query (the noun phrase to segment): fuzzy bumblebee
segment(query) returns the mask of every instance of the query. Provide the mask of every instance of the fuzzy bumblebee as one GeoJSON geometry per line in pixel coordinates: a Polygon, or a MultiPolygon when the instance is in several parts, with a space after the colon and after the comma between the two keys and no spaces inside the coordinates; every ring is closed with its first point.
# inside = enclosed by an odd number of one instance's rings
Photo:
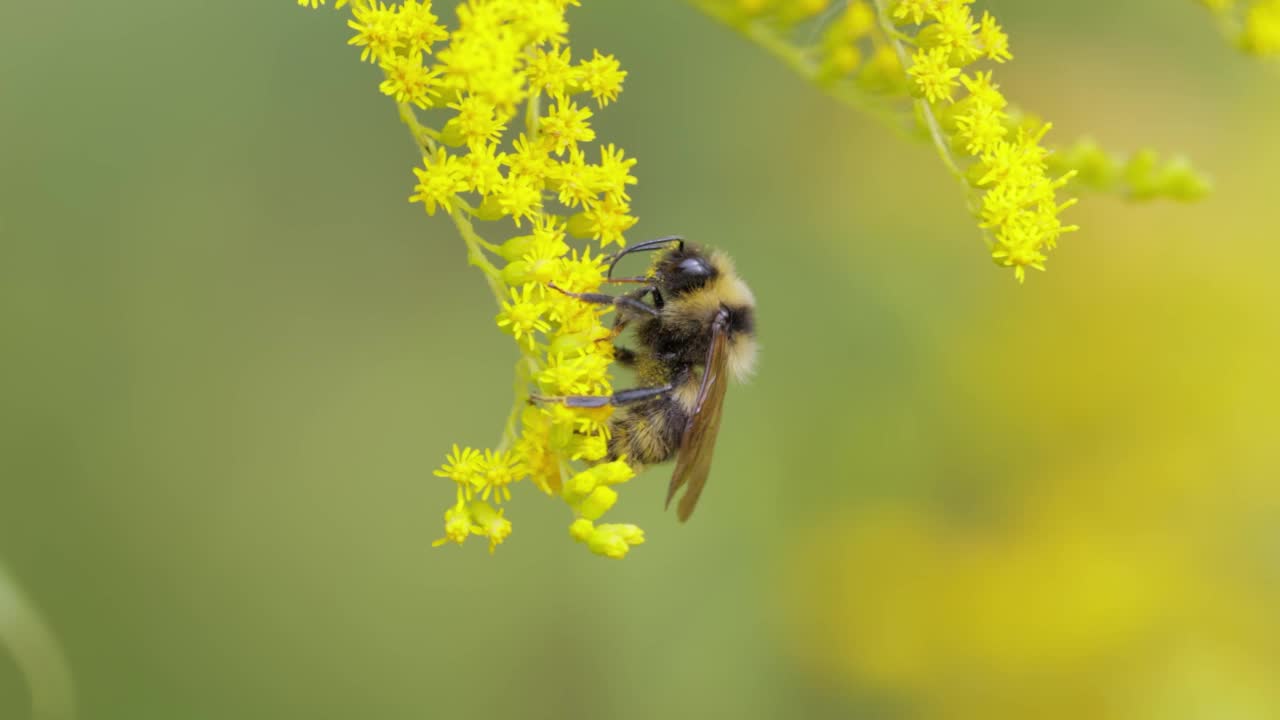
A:
{"type": "Polygon", "coordinates": [[[609,282],[641,284],[640,288],[621,295],[561,292],[588,303],[615,306],[614,337],[630,326],[634,327],[635,347],[615,346],[615,359],[620,365],[634,369],[641,386],[604,396],[538,397],[542,402],[559,402],[569,407],[590,408],[612,405],[619,409],[611,416],[608,461],[625,460],[637,471],[648,465],[662,463],[676,456],[676,466],[668,488],[667,505],[681,488],[686,488],[676,511],[681,522],[688,519],[697,504],[708,477],[729,377],[741,382],[752,373],[757,352],[754,297],[725,253],[695,246],[676,236],[641,243],[615,255],[608,271],[609,282]],[[638,251],[660,251],[652,270],[642,277],[613,278],[613,269],[623,256],[638,251]]]}

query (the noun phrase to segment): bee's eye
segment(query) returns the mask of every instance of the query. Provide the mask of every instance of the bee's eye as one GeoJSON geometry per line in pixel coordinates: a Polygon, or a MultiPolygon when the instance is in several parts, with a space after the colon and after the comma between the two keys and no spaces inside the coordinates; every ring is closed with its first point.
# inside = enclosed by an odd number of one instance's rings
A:
{"type": "Polygon", "coordinates": [[[683,274],[697,277],[712,275],[712,269],[708,263],[702,258],[690,257],[681,261],[679,265],[679,271],[683,274]]]}
{"type": "Polygon", "coordinates": [[[716,277],[717,271],[708,258],[699,255],[683,254],[668,258],[659,268],[658,275],[664,292],[673,295],[680,295],[704,287],[716,277]]]}

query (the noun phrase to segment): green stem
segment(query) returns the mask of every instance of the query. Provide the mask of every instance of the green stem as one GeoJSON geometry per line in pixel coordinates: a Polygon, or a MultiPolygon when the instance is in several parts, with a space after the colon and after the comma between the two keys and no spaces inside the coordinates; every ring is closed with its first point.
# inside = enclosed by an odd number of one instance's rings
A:
{"type": "MultiPolygon", "coordinates": [[[[925,123],[934,146],[945,167],[963,185],[966,207],[975,218],[980,213],[979,204],[976,193],[953,156],[948,142],[930,105],[926,99],[921,98],[914,101],[917,109],[925,123]]],[[[910,59],[903,44],[901,35],[891,21],[884,0],[874,0],[879,24],[892,46],[904,71],[910,66],[910,59]]],[[[989,247],[993,245],[994,241],[986,229],[980,230],[982,241],[989,247]]]]}
{"type": "Polygon", "coordinates": [[[400,119],[409,129],[420,151],[426,150],[433,153],[440,136],[438,132],[422,124],[410,104],[406,102],[399,102],[397,106],[400,119]]]}
{"type": "MultiPolygon", "coordinates": [[[[462,237],[467,247],[468,262],[482,271],[499,307],[506,299],[506,293],[500,270],[494,265],[484,253],[485,248],[496,253],[497,246],[483,239],[475,230],[469,218],[475,211],[463,200],[455,196],[450,216],[462,237]]],[[[400,119],[409,129],[421,151],[432,154],[437,150],[439,134],[422,124],[411,106],[404,101],[397,104],[400,119]]]]}
{"type": "MultiPolygon", "coordinates": [[[[507,300],[506,287],[501,272],[485,254],[485,250],[497,254],[501,251],[499,246],[486,240],[476,232],[471,220],[476,210],[462,198],[454,196],[450,217],[466,244],[468,262],[482,272],[499,307],[507,300]]],[[[510,449],[517,437],[520,417],[529,397],[528,386],[531,382],[536,360],[523,350],[517,365],[513,386],[514,398],[498,447],[499,453],[510,449]]],[[[400,118],[409,130],[422,154],[435,154],[440,140],[440,133],[422,124],[411,106],[403,102],[397,104],[400,118]]],[[[537,137],[540,101],[540,94],[529,98],[526,111],[526,123],[531,141],[537,137]]]]}
{"type": "Polygon", "coordinates": [[[531,381],[536,359],[527,354],[522,347],[522,354],[516,365],[513,386],[514,399],[512,408],[508,416],[497,451],[502,452],[510,448],[517,439],[520,417],[529,399],[529,392],[528,387],[531,381]]]}
{"type": "Polygon", "coordinates": [[[539,133],[540,110],[542,94],[539,92],[530,96],[526,104],[525,122],[526,126],[527,138],[529,142],[534,142],[538,139],[539,133]]]}
{"type": "Polygon", "coordinates": [[[0,563],[0,647],[6,647],[26,679],[30,690],[32,717],[54,720],[69,720],[75,717],[75,695],[68,664],[55,637],[34,607],[21,591],[4,566],[0,563]]]}
{"type": "MultiPolygon", "coordinates": [[[[916,99],[914,103],[924,121],[940,158],[950,172],[965,183],[967,194],[969,190],[968,183],[951,153],[949,146],[929,103],[924,99],[916,99]]],[[[904,70],[911,65],[910,59],[902,42],[901,35],[894,26],[887,13],[887,9],[883,0],[874,0],[880,26],[899,59],[899,63],[904,70]]]]}
{"type": "Polygon", "coordinates": [[[820,67],[813,57],[812,51],[791,44],[772,27],[763,22],[743,19],[723,4],[714,0],[689,0],[694,7],[713,19],[735,30],[778,60],[789,69],[809,82],[819,86],[832,98],[845,105],[871,116],[890,130],[905,138],[911,138],[911,133],[903,124],[899,115],[880,98],[862,91],[848,83],[825,83],[820,81],[820,67]]]}
{"type": "Polygon", "coordinates": [[[476,233],[467,213],[461,206],[456,206],[449,215],[465,241],[468,252],[468,262],[482,271],[499,306],[507,299],[505,284],[502,279],[501,272],[484,254],[483,249],[488,243],[476,233]]]}

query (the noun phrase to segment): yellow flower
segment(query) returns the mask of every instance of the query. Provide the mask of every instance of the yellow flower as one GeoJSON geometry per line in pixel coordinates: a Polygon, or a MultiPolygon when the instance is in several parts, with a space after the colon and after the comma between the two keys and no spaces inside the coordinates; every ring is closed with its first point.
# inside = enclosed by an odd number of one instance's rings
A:
{"type": "Polygon", "coordinates": [[[1007,133],[1006,124],[1008,118],[1003,112],[980,100],[975,100],[966,111],[956,116],[957,138],[965,143],[965,149],[972,155],[983,155],[995,149],[997,145],[1007,133]]]}
{"type": "Polygon", "coordinates": [[[506,155],[497,152],[497,144],[486,144],[478,147],[472,147],[468,154],[460,158],[459,165],[463,168],[465,180],[468,190],[484,195],[491,193],[503,180],[500,167],[506,155]]]}
{"type": "Polygon", "coordinates": [[[549,49],[537,48],[529,64],[528,71],[529,82],[531,89],[544,91],[551,97],[559,101],[565,99],[568,88],[578,83],[581,73],[580,69],[572,66],[569,48],[561,49],[557,47],[549,49]]]}
{"type": "Polygon", "coordinates": [[[575,147],[580,142],[589,142],[595,139],[595,133],[588,122],[593,112],[587,107],[578,107],[573,101],[557,103],[542,120],[542,130],[553,151],[558,154],[562,154],[571,147],[575,147]]]}
{"type": "Polygon", "coordinates": [[[449,542],[457,544],[462,544],[470,534],[480,532],[468,507],[460,498],[455,506],[445,511],[445,537],[433,541],[433,546],[437,547],[449,542]]]}
{"type": "Polygon", "coordinates": [[[380,89],[383,94],[393,97],[398,102],[409,102],[423,109],[430,105],[432,96],[438,94],[435,85],[437,72],[423,66],[421,55],[414,53],[409,55],[396,55],[385,58],[380,64],[386,75],[386,79],[380,84],[380,89]]]}
{"type": "Polygon", "coordinates": [[[1008,37],[989,13],[984,11],[978,35],[979,40],[986,58],[1002,63],[1013,58],[1009,48],[1008,37]]]}
{"type": "Polygon", "coordinates": [[[1271,55],[1280,54],[1280,0],[1256,0],[1246,12],[1241,42],[1246,51],[1258,55],[1271,55]]]}
{"type": "Polygon", "coordinates": [[[578,511],[581,517],[593,521],[598,519],[614,506],[618,498],[618,492],[607,486],[598,486],[579,504],[578,511]]]}
{"type": "Polygon", "coordinates": [[[448,31],[438,23],[438,17],[431,12],[431,2],[420,3],[415,0],[405,0],[399,9],[397,17],[400,35],[410,53],[420,52],[431,53],[433,45],[448,38],[448,31]]]}
{"type": "Polygon", "coordinates": [[[474,522],[473,533],[486,536],[489,540],[489,551],[491,555],[499,545],[512,533],[512,523],[504,517],[505,510],[496,510],[486,502],[477,500],[471,502],[468,508],[474,522]]]}
{"type": "Polygon", "coordinates": [[[535,183],[526,176],[513,174],[495,189],[493,194],[504,214],[510,216],[518,227],[524,218],[533,219],[537,217],[541,211],[542,205],[541,193],[535,183]]]}
{"type": "Polygon", "coordinates": [[[594,168],[586,164],[584,153],[575,147],[569,150],[568,160],[553,163],[548,178],[548,184],[550,188],[557,191],[559,202],[567,207],[578,207],[594,199],[597,192],[594,187],[594,168]]]}
{"type": "Polygon", "coordinates": [[[580,256],[575,249],[570,257],[561,257],[557,271],[557,284],[564,289],[574,292],[593,292],[599,289],[606,272],[609,257],[605,255],[591,256],[591,248],[587,247],[580,256]]]}
{"type": "Polygon", "coordinates": [[[637,222],[637,218],[629,215],[630,209],[626,203],[607,197],[602,201],[589,206],[585,211],[570,218],[568,226],[570,233],[579,237],[589,237],[600,242],[603,247],[612,243],[616,243],[621,247],[624,243],[623,234],[637,222]]]}
{"type": "Polygon", "coordinates": [[[916,24],[922,23],[926,17],[935,15],[938,11],[939,5],[948,0],[900,0],[894,5],[893,17],[900,21],[916,24]]]}
{"type": "Polygon", "coordinates": [[[582,86],[588,91],[601,107],[605,106],[616,99],[621,90],[622,83],[628,73],[620,70],[619,62],[611,55],[601,55],[597,49],[591,61],[583,61],[580,65],[582,86]]]}
{"type": "Polygon", "coordinates": [[[482,460],[477,462],[477,475],[482,481],[481,499],[488,500],[492,494],[495,503],[500,503],[511,498],[509,485],[523,478],[525,473],[520,460],[510,452],[494,452],[486,449],[482,460]]]}
{"type": "Polygon", "coordinates": [[[561,45],[567,41],[568,24],[564,18],[565,4],[554,0],[523,0],[514,3],[514,17],[518,22],[522,32],[524,44],[544,44],[561,45]]]}
{"type": "Polygon", "coordinates": [[[964,65],[979,57],[981,53],[975,33],[979,29],[967,6],[959,3],[945,5],[937,14],[937,22],[923,29],[917,39],[921,47],[945,49],[952,63],[956,65],[964,65]]]}
{"type": "Polygon", "coordinates": [[[568,451],[571,460],[584,460],[590,463],[598,462],[607,456],[607,444],[608,438],[606,433],[578,435],[574,439],[574,445],[568,451]]]}
{"type": "Polygon", "coordinates": [[[992,82],[992,71],[978,72],[972,76],[962,75],[959,79],[969,93],[969,97],[996,110],[1001,110],[1007,106],[1007,100],[999,91],[999,86],[992,82]]]}
{"type": "Polygon", "coordinates": [[[492,143],[500,142],[506,127],[506,121],[497,115],[497,111],[494,105],[479,97],[469,95],[447,106],[457,111],[457,115],[452,118],[445,124],[442,135],[445,142],[456,145],[464,143],[472,148],[492,143]]]}
{"type": "Polygon", "coordinates": [[[596,176],[595,190],[604,194],[616,202],[628,201],[630,199],[626,191],[626,186],[636,184],[637,179],[629,173],[637,161],[633,158],[624,158],[624,153],[613,145],[609,145],[600,147],[601,159],[596,176]]]}
{"type": "Polygon", "coordinates": [[[549,156],[546,148],[539,143],[532,142],[522,133],[514,142],[513,146],[514,152],[506,154],[504,162],[511,170],[511,174],[528,180],[536,187],[540,188],[543,181],[552,169],[553,161],[549,156]]]}
{"type": "Polygon", "coordinates": [[[521,290],[510,289],[510,301],[503,304],[502,310],[497,317],[497,325],[513,335],[516,340],[529,347],[533,346],[536,341],[535,333],[550,331],[550,325],[543,317],[548,308],[547,303],[536,300],[533,284],[525,284],[521,290]]]}
{"type": "Polygon", "coordinates": [[[353,8],[354,19],[348,21],[347,25],[358,33],[349,40],[348,44],[362,47],[361,61],[380,62],[393,56],[395,50],[403,45],[396,10],[380,2],[372,2],[366,5],[358,5],[353,8]]]}
{"type": "Polygon", "coordinates": [[[433,472],[436,476],[443,477],[453,480],[458,486],[458,501],[470,500],[474,493],[484,485],[484,479],[481,475],[482,454],[472,448],[464,448],[460,450],[456,442],[452,448],[452,453],[447,457],[445,465],[433,472]]]}
{"type": "Polygon", "coordinates": [[[432,157],[424,158],[424,168],[414,168],[414,172],[418,179],[414,195],[409,198],[411,202],[422,202],[427,213],[434,215],[437,204],[451,213],[456,194],[467,190],[466,170],[458,161],[456,157],[450,156],[441,147],[432,157]]]}
{"type": "Polygon", "coordinates": [[[605,524],[595,526],[585,541],[591,551],[596,554],[614,559],[622,559],[627,555],[631,547],[644,542],[644,532],[638,526],[627,524],[605,524]]]}
{"type": "Polygon", "coordinates": [[[951,101],[954,88],[959,85],[957,79],[961,72],[959,68],[950,66],[950,50],[945,47],[938,47],[928,50],[919,50],[913,56],[913,65],[907,70],[908,74],[915,82],[917,91],[930,102],[945,100],[951,101]]]}

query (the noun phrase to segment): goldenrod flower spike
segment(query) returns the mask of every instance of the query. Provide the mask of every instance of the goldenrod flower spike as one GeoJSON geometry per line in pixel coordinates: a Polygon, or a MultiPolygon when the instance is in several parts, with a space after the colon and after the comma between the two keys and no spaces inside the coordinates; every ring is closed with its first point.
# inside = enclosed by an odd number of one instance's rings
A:
{"type": "MultiPolygon", "coordinates": [[[[485,536],[491,553],[513,532],[504,504],[513,498],[513,487],[527,479],[543,493],[563,498],[578,528],[589,523],[581,541],[596,554],[619,559],[644,538],[638,527],[622,524],[593,525],[619,502],[617,487],[634,474],[625,462],[597,464],[606,456],[609,408],[583,409],[528,404],[531,384],[550,395],[611,393],[612,344],[603,311],[548,289],[552,285],[575,292],[595,291],[606,278],[605,246],[625,244],[625,232],[635,224],[627,195],[636,161],[613,144],[595,144],[594,113],[618,100],[626,75],[615,56],[594,49],[577,54],[569,44],[566,10],[574,0],[467,0],[458,4],[452,30],[439,20],[430,1],[383,2],[338,0],[336,7],[350,6],[350,44],[359,50],[358,59],[381,69],[379,89],[393,100],[421,155],[409,201],[421,204],[428,215],[448,213],[467,247],[469,263],[480,270],[493,291],[497,308],[495,326],[512,337],[520,358],[515,371],[513,406],[497,448],[454,447],[435,474],[455,485],[454,504],[444,512],[444,535],[433,544],[463,544],[470,535],[485,536]],[[484,237],[496,233],[500,243],[484,237]]],[[[301,0],[300,5],[317,8],[324,0],[301,0]]]]}
{"type": "Polygon", "coordinates": [[[1099,163],[1098,157],[1075,154],[1061,160],[1042,143],[1050,124],[1028,119],[1010,104],[983,63],[1000,65],[1013,59],[1009,38],[995,16],[985,9],[978,15],[973,0],[850,0],[836,13],[822,0],[690,0],[691,4],[736,29],[834,97],[877,118],[907,137],[925,137],[932,141],[944,166],[962,181],[977,224],[996,264],[1011,268],[1016,279],[1024,281],[1027,268],[1043,269],[1046,256],[1062,234],[1077,229],[1059,218],[1076,200],[1056,197],[1078,179],[1078,187],[1121,192],[1133,199],[1172,198],[1182,200],[1199,198],[1209,185],[1183,161],[1150,167],[1143,163],[1152,151],[1142,151],[1125,160],[1105,153],[1107,173],[1092,173],[1081,162],[1099,163]],[[1123,175],[1123,181],[1095,182],[1101,176],[1123,175]],[[821,15],[821,20],[801,26],[801,21],[821,15]]]}

